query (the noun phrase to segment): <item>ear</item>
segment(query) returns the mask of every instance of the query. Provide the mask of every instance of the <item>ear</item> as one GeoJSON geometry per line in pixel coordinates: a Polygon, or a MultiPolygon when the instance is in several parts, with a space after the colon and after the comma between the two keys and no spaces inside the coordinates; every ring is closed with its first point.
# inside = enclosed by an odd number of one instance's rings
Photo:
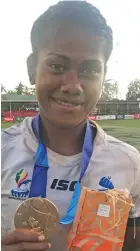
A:
{"type": "Polygon", "coordinates": [[[33,53],[32,53],[28,56],[27,61],[27,69],[29,78],[31,85],[34,85],[35,84],[35,80],[36,68],[36,61],[35,57],[33,53]]]}

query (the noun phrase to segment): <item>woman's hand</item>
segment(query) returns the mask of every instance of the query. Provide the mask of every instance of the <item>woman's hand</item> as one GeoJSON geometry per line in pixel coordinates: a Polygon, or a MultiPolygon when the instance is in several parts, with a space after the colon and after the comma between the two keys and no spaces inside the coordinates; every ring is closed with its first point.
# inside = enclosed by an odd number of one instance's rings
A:
{"type": "Polygon", "coordinates": [[[32,230],[23,229],[19,229],[12,232],[10,232],[2,236],[1,240],[2,250],[5,251],[36,251],[34,250],[41,251],[45,251],[51,247],[50,242],[49,244],[47,240],[46,242],[44,235],[42,235],[38,232],[30,231],[32,230]]]}

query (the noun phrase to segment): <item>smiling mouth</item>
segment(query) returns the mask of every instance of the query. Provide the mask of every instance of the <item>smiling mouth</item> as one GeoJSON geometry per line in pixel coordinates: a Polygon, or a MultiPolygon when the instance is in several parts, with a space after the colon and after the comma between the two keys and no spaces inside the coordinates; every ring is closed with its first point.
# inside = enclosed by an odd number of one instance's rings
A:
{"type": "Polygon", "coordinates": [[[83,105],[82,104],[78,104],[68,101],[61,100],[53,99],[56,103],[64,107],[69,108],[79,108],[83,105]]]}

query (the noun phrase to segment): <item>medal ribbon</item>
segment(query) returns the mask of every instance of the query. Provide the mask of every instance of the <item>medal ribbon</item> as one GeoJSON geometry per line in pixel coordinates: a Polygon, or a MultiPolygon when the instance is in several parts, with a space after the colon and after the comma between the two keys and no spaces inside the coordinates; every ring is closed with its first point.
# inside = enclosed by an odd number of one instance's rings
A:
{"type": "MultiPolygon", "coordinates": [[[[40,138],[40,118],[38,114],[33,120],[32,126],[33,130],[39,141],[38,147],[37,149],[35,162],[33,171],[32,180],[31,184],[29,197],[41,197],[46,198],[47,178],[47,172],[49,167],[48,162],[47,148],[43,142],[40,138]]],[[[93,143],[96,133],[96,128],[91,127],[89,121],[87,121],[86,129],[83,147],[82,151],[81,170],[80,176],[75,186],[75,189],[71,200],[67,210],[66,215],[62,218],[60,219],[60,223],[63,224],[69,224],[73,222],[76,212],[77,206],[79,199],[81,191],[81,186],[80,184],[83,177],[88,167],[89,162],[92,154],[93,152],[93,143]]]]}

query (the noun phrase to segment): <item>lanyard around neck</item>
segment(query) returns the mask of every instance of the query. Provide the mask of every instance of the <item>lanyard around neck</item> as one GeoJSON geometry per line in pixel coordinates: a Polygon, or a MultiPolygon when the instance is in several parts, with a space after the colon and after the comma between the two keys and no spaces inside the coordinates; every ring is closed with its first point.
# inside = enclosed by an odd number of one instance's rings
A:
{"type": "MultiPolygon", "coordinates": [[[[33,171],[32,180],[31,184],[29,197],[46,197],[47,179],[47,174],[49,166],[48,161],[47,149],[45,145],[41,139],[40,138],[40,118],[38,114],[33,120],[32,127],[34,132],[37,137],[39,142],[36,154],[36,158],[33,171]]],[[[86,130],[85,134],[83,147],[82,151],[81,168],[79,179],[75,187],[75,190],[73,194],[72,199],[67,210],[66,216],[61,221],[60,219],[60,223],[67,224],[71,223],[72,222],[75,215],[78,201],[80,196],[81,189],[80,188],[80,184],[82,179],[85,174],[86,170],[87,170],[90,159],[93,152],[93,142],[95,137],[96,129],[91,127],[89,121],[87,121],[86,130]],[[70,218],[71,219],[66,218],[69,214],[70,218]]]]}

